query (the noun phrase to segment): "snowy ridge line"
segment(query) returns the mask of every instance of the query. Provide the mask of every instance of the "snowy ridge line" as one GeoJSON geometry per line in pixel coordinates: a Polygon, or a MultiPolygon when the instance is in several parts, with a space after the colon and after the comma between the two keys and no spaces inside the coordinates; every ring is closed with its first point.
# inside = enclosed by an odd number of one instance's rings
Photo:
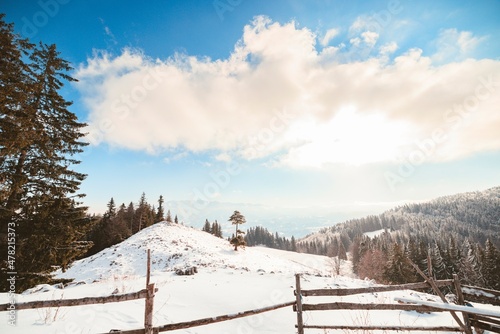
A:
{"type": "Polygon", "coordinates": [[[495,312],[490,310],[482,309],[474,307],[458,305],[441,303],[437,302],[432,302],[421,300],[409,298],[401,297],[394,297],[395,301],[406,303],[417,304],[450,311],[456,311],[479,315],[488,316],[493,317],[500,318],[500,312],[495,312]]]}

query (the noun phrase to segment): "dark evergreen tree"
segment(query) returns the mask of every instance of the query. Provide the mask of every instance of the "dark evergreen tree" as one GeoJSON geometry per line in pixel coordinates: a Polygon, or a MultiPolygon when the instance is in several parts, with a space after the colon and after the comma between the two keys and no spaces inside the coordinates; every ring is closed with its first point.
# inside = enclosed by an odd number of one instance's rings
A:
{"type": "Polygon", "coordinates": [[[112,246],[128,238],[131,234],[130,230],[128,226],[128,221],[126,215],[127,214],[124,203],[121,205],[117,214],[116,212],[113,197],[107,205],[108,209],[89,234],[88,239],[93,242],[93,245],[85,255],[88,256],[95,254],[104,249],[112,246]]]}
{"type": "Polygon", "coordinates": [[[343,243],[340,239],[338,243],[339,244],[338,255],[339,259],[342,260],[347,260],[347,253],[343,243]]]}
{"type": "Polygon", "coordinates": [[[134,233],[134,229],[135,215],[135,210],[133,202],[130,202],[126,210],[126,214],[125,215],[127,224],[131,233],[133,234],[134,233]]]}
{"type": "Polygon", "coordinates": [[[442,255],[443,252],[437,242],[434,242],[434,243],[433,247],[429,249],[431,260],[432,258],[432,266],[434,277],[439,280],[443,279],[452,278],[449,276],[451,276],[446,265],[445,260],[442,255]]]}
{"type": "Polygon", "coordinates": [[[211,229],[211,233],[215,236],[221,238],[223,237],[222,229],[220,225],[221,224],[218,224],[217,220],[212,224],[211,229]]]}
{"type": "Polygon", "coordinates": [[[172,223],[172,219],[170,210],[167,211],[166,219],[165,219],[168,223],[172,223]]]}
{"type": "Polygon", "coordinates": [[[160,195],[158,202],[159,204],[156,215],[155,220],[155,222],[159,222],[164,220],[164,210],[163,203],[164,205],[164,200],[162,195],[160,195]]]}
{"type": "Polygon", "coordinates": [[[152,225],[154,222],[155,214],[151,207],[147,202],[145,193],[143,192],[140,198],[138,206],[135,211],[134,220],[134,225],[131,233],[135,233],[147,227],[152,225]]]}
{"type": "Polygon", "coordinates": [[[85,124],[79,122],[75,114],[67,109],[72,105],[59,94],[65,82],[76,81],[67,74],[72,70],[69,63],[60,57],[55,45],[40,44],[35,47],[13,33],[13,26],[4,22],[4,15],[0,15],[0,128],[0,221],[2,228],[1,246],[6,249],[7,226],[16,226],[16,262],[15,269],[20,275],[16,289],[21,290],[36,282],[36,277],[46,280],[44,275],[57,266],[67,267],[72,260],[86,252],[91,244],[81,241],[93,222],[86,215],[86,209],[75,200],[85,195],[77,193],[85,175],[72,169],[79,161],[74,157],[83,151],[85,143],[81,141],[85,124]]]}
{"type": "Polygon", "coordinates": [[[297,251],[297,245],[296,240],[294,236],[292,236],[290,242],[290,251],[298,252],[297,251]]]}
{"type": "Polygon", "coordinates": [[[417,277],[413,268],[409,263],[408,259],[405,255],[405,252],[402,246],[397,243],[394,243],[389,253],[389,257],[385,271],[383,276],[385,280],[391,284],[399,284],[415,282],[417,281],[417,277]]]}
{"type": "Polygon", "coordinates": [[[107,211],[105,214],[105,217],[112,218],[116,215],[116,208],[115,203],[113,198],[112,197],[110,201],[107,205],[108,210],[107,211]]]}
{"type": "Polygon", "coordinates": [[[202,229],[202,231],[209,233],[211,233],[211,226],[208,220],[209,219],[206,219],[204,225],[202,229]]]}
{"type": "Polygon", "coordinates": [[[500,256],[499,252],[489,238],[486,242],[484,253],[483,271],[483,275],[485,282],[486,287],[492,289],[496,290],[500,290],[500,256]]]}
{"type": "Polygon", "coordinates": [[[118,217],[126,222],[128,221],[126,217],[127,217],[126,212],[127,214],[127,209],[124,203],[122,203],[119,208],[116,214],[117,216],[118,217]]]}

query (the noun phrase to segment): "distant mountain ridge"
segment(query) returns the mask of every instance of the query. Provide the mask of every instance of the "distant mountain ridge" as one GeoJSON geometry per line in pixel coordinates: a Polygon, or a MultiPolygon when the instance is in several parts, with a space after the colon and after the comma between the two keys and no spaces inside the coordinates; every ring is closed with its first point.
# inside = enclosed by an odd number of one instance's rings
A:
{"type": "Polygon", "coordinates": [[[440,197],[424,203],[408,204],[388,210],[378,215],[372,215],[362,218],[349,220],[331,227],[324,228],[317,232],[300,239],[299,242],[306,242],[317,240],[324,242],[330,237],[340,234],[347,234],[351,239],[358,235],[383,229],[393,232],[398,231],[409,236],[416,235],[427,235],[430,239],[433,234],[453,236],[460,240],[467,238],[475,242],[484,243],[489,237],[496,246],[500,248],[500,186],[481,191],[469,192],[440,197]]]}
{"type": "Polygon", "coordinates": [[[408,260],[419,266],[421,270],[439,279],[450,279],[455,273],[464,283],[500,290],[500,186],[481,191],[471,192],[442,197],[423,203],[403,205],[379,214],[351,220],[321,230],[298,240],[297,251],[330,256],[340,256],[344,249],[349,250],[354,272],[360,276],[392,283],[406,283],[419,280],[408,260]],[[432,267],[429,273],[428,267],[429,260],[432,267]]]}
{"type": "Polygon", "coordinates": [[[330,207],[324,206],[286,207],[247,203],[235,203],[212,201],[208,202],[198,201],[167,201],[164,206],[179,218],[179,222],[201,229],[205,221],[213,222],[217,220],[222,226],[225,235],[231,235],[233,229],[227,221],[230,215],[237,209],[246,217],[247,223],[243,228],[249,228],[262,225],[270,230],[279,232],[281,236],[292,237],[290,236],[301,237],[325,227],[335,224],[354,217],[360,217],[392,207],[390,204],[382,204],[359,206],[352,206],[342,205],[330,207]]]}

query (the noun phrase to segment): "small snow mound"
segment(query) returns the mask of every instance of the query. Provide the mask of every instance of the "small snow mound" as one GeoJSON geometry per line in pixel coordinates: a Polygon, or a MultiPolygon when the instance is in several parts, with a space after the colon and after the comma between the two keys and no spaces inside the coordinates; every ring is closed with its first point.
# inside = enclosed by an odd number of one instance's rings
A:
{"type": "Polygon", "coordinates": [[[40,293],[53,291],[60,288],[60,286],[56,285],[41,284],[26,290],[21,294],[26,295],[35,294],[40,293]]]}
{"type": "MultiPolygon", "coordinates": [[[[64,273],[57,271],[56,277],[88,282],[108,280],[114,277],[140,277],[146,275],[147,250],[151,250],[151,270],[153,275],[157,272],[174,272],[195,267],[199,270],[206,268],[213,270],[224,268],[258,272],[301,272],[319,275],[329,275],[328,257],[309,255],[306,260],[299,261],[292,255],[297,253],[266,249],[262,247],[248,247],[235,251],[228,241],[191,227],[165,222],[160,222],[142,230],[121,243],[106,249],[90,257],[77,261],[64,273]]],[[[299,258],[304,259],[304,254],[299,258]]]]}

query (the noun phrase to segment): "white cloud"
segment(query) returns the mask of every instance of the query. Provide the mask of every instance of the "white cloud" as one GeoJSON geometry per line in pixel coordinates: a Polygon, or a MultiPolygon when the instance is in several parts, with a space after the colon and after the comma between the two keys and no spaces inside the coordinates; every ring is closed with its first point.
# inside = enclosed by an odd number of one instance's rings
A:
{"type": "Polygon", "coordinates": [[[226,162],[228,163],[232,161],[232,159],[231,155],[226,152],[222,152],[215,156],[215,159],[218,161],[226,162]]]}
{"type": "Polygon", "coordinates": [[[358,47],[359,47],[361,43],[361,39],[358,37],[354,37],[356,38],[351,38],[349,41],[353,46],[358,47]]]}
{"type": "MultiPolygon", "coordinates": [[[[166,60],[153,60],[136,50],[125,50],[117,56],[96,52],[74,75],[81,81],[77,84],[89,109],[89,140],[94,144],[103,143],[138,150],[146,150],[152,153],[175,149],[194,152],[213,151],[216,160],[228,161],[236,156],[248,159],[270,158],[279,163],[294,166],[320,166],[331,163],[360,164],[389,161],[408,153],[437,130],[442,130],[448,139],[438,144],[431,159],[451,160],[486,150],[500,150],[498,106],[500,102],[500,62],[492,60],[473,60],[437,65],[419,49],[411,49],[389,62],[386,56],[397,48],[396,43],[387,43],[381,47],[379,57],[366,57],[354,62],[341,62],[343,53],[353,51],[342,48],[316,50],[317,37],[307,28],[299,28],[292,22],[282,25],[261,16],[244,29],[243,36],[228,59],[214,60],[177,54],[166,60]],[[493,83],[484,85],[482,81],[491,76],[493,83]]],[[[378,36],[367,34],[364,41],[376,43],[378,36]]],[[[464,36],[462,45],[466,48],[471,39],[464,36]]]]}
{"type": "Polygon", "coordinates": [[[189,154],[189,153],[185,151],[183,152],[176,153],[170,156],[164,158],[163,161],[164,163],[168,164],[172,162],[173,161],[177,161],[182,159],[190,155],[189,154]]]}
{"type": "Polygon", "coordinates": [[[335,29],[331,29],[327,30],[327,31],[321,40],[321,45],[325,47],[326,46],[327,46],[332,39],[339,35],[340,31],[339,29],[333,28],[335,29]]]}
{"type": "Polygon", "coordinates": [[[116,39],[113,33],[109,27],[110,26],[105,25],[105,23],[104,19],[100,18],[99,19],[104,29],[105,35],[108,36],[111,42],[116,45],[117,43],[116,39]]]}
{"type": "Polygon", "coordinates": [[[440,32],[439,36],[435,42],[437,50],[435,54],[432,57],[433,61],[439,63],[464,60],[469,57],[473,56],[475,50],[480,43],[486,39],[486,37],[479,37],[475,36],[469,31],[459,31],[456,29],[447,29],[440,32]]]}
{"type": "Polygon", "coordinates": [[[371,31],[366,31],[361,34],[363,40],[368,46],[373,47],[376,43],[379,37],[379,34],[375,32],[371,31]]]}
{"type": "Polygon", "coordinates": [[[349,32],[351,36],[353,35],[357,35],[363,32],[370,31],[375,33],[380,34],[391,21],[385,21],[378,17],[374,15],[364,15],[362,16],[358,16],[354,22],[353,22],[349,28],[349,32]]]}
{"type": "Polygon", "coordinates": [[[396,42],[390,42],[385,44],[380,47],[380,54],[383,55],[388,55],[394,53],[398,48],[398,46],[396,42]]]}

